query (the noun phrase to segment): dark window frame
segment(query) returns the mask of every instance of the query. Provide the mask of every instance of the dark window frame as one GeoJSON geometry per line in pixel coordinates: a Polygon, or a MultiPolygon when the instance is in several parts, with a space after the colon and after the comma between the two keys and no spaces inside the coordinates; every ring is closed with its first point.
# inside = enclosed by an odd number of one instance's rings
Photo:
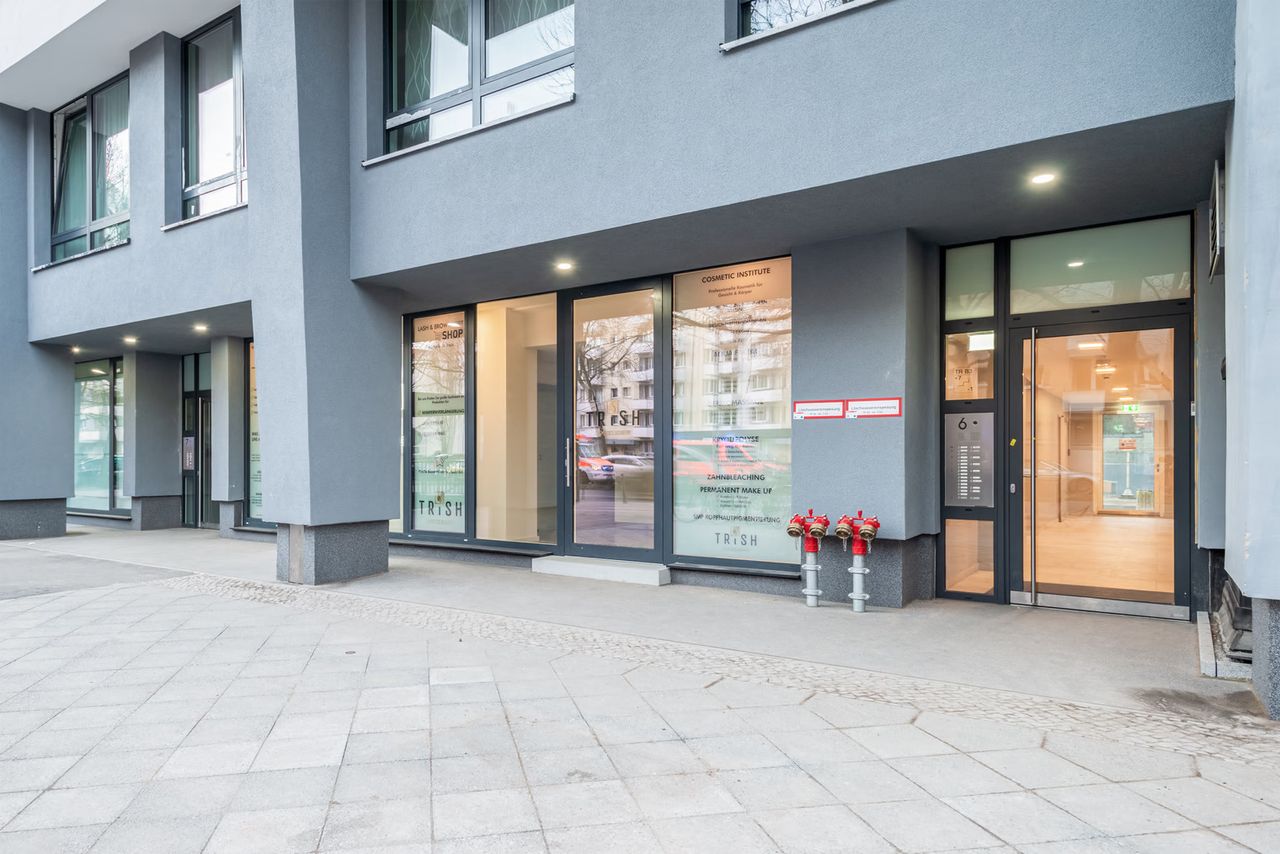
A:
{"type": "Polygon", "coordinates": [[[393,149],[390,143],[391,134],[398,129],[454,107],[470,102],[472,106],[471,130],[482,126],[482,101],[485,96],[574,65],[576,44],[492,76],[485,75],[486,30],[487,26],[486,5],[491,0],[469,0],[469,79],[467,85],[398,109],[392,103],[392,84],[395,62],[395,47],[392,43],[392,9],[397,0],[383,0],[383,120],[382,137],[384,153],[392,153],[412,146],[393,149]]]}
{"type": "Polygon", "coordinates": [[[246,203],[245,185],[248,179],[246,131],[245,124],[242,49],[242,34],[240,8],[236,8],[185,36],[181,41],[181,164],[183,179],[181,220],[193,219],[206,214],[187,214],[187,206],[191,200],[228,186],[235,186],[236,201],[227,208],[246,203]],[[188,96],[189,75],[188,48],[191,42],[229,22],[232,27],[232,71],[234,102],[235,142],[234,167],[231,171],[204,181],[192,183],[188,174],[190,141],[189,136],[190,123],[188,96]]]}
{"type": "Polygon", "coordinates": [[[92,234],[101,230],[130,221],[131,214],[132,192],[130,192],[130,208],[120,213],[95,219],[93,207],[94,198],[93,105],[95,96],[130,77],[127,70],[71,100],[49,114],[50,152],[60,158],[59,174],[51,172],[50,199],[50,250],[81,237],[86,238],[84,250],[67,256],[63,260],[85,254],[93,250],[92,234]],[[63,145],[66,144],[65,126],[68,119],[81,115],[85,115],[87,138],[85,155],[86,161],[86,179],[83,191],[85,195],[86,225],[55,233],[59,204],[58,192],[67,166],[67,159],[64,152],[53,152],[55,118],[73,104],[82,99],[85,103],[81,109],[68,113],[64,119],[64,132],[63,145]]]}

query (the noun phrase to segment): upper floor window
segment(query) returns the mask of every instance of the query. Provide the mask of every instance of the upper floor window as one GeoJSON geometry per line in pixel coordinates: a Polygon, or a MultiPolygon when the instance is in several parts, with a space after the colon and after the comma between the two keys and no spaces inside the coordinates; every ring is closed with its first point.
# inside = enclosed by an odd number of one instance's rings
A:
{"type": "Polygon", "coordinates": [[[561,100],[573,94],[574,0],[386,0],[386,149],[390,153],[561,100]]]}
{"type": "Polygon", "coordinates": [[[190,36],[183,44],[184,127],[184,170],[183,217],[188,218],[218,211],[247,200],[247,165],[243,113],[239,14],[234,12],[190,36]]]}
{"type": "Polygon", "coordinates": [[[737,7],[738,30],[737,37],[744,37],[785,26],[848,4],[858,0],[731,0],[737,7]]]}
{"type": "Polygon", "coordinates": [[[75,100],[52,115],[53,163],[53,189],[52,260],[61,260],[90,250],[124,242],[129,236],[129,80],[123,76],[75,100]]]}

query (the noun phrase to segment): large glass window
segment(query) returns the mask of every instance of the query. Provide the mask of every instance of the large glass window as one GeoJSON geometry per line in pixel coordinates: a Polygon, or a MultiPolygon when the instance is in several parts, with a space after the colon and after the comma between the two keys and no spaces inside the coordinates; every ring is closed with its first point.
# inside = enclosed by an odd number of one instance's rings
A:
{"type": "Polygon", "coordinates": [[[791,511],[791,276],[789,257],[676,275],[673,310],[673,387],[683,392],[673,395],[674,550],[677,555],[774,562],[795,562],[795,546],[784,530],[791,511]]]}
{"type": "Polygon", "coordinates": [[[387,0],[386,24],[387,42],[386,127],[388,151],[400,150],[563,99],[573,93],[574,0],[387,0]]]}
{"type": "Polygon", "coordinates": [[[450,533],[465,533],[466,463],[466,315],[462,311],[414,318],[411,352],[412,424],[412,459],[411,510],[414,530],[450,533]]]}
{"type": "Polygon", "coordinates": [[[67,502],[69,509],[85,511],[108,512],[129,509],[130,502],[123,490],[123,418],[124,394],[122,361],[118,359],[91,361],[75,365],[73,457],[74,461],[73,495],[67,502]]]}
{"type": "Polygon", "coordinates": [[[61,260],[89,250],[123,243],[129,236],[129,80],[124,76],[54,112],[52,119],[53,157],[53,215],[52,260],[61,260]]]}
{"type": "Polygon", "coordinates": [[[557,452],[556,297],[552,294],[479,304],[476,309],[475,369],[476,373],[476,536],[481,539],[555,544],[557,534],[557,492],[561,458],[557,452]]]}
{"type": "Polygon", "coordinates": [[[733,0],[738,6],[738,35],[742,37],[782,27],[845,5],[856,0],[733,0]]]}
{"type": "Polygon", "coordinates": [[[185,189],[183,195],[183,214],[186,218],[211,213],[247,200],[247,179],[240,65],[239,16],[234,13],[188,39],[183,45],[185,105],[184,145],[185,189]]]}
{"type": "Polygon", "coordinates": [[[1057,233],[1013,240],[1010,244],[1010,310],[1012,314],[1189,298],[1191,294],[1191,217],[1184,215],[1057,233]]]}
{"type": "Polygon", "coordinates": [[[262,458],[258,390],[256,376],[256,353],[254,344],[251,340],[248,344],[248,380],[247,384],[248,402],[247,473],[247,502],[246,515],[255,520],[262,520],[263,495],[262,458]]]}

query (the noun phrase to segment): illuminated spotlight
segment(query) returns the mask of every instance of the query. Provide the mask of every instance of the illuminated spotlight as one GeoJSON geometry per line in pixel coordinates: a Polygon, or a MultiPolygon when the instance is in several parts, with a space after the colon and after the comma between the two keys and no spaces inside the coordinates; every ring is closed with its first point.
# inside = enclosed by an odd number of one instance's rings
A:
{"type": "Polygon", "coordinates": [[[568,272],[574,270],[575,266],[573,262],[565,260],[555,262],[555,270],[562,272],[568,272]]]}
{"type": "Polygon", "coordinates": [[[1054,182],[1057,178],[1056,173],[1048,172],[1034,174],[1030,179],[1030,183],[1037,185],[1046,185],[1054,182]]]}
{"type": "Polygon", "coordinates": [[[1078,268],[1084,266],[1084,261],[1080,260],[1075,260],[1067,263],[1068,268],[1078,268]]]}
{"type": "Polygon", "coordinates": [[[123,338],[123,342],[127,345],[135,345],[138,343],[138,339],[133,336],[127,336],[123,338]]]}

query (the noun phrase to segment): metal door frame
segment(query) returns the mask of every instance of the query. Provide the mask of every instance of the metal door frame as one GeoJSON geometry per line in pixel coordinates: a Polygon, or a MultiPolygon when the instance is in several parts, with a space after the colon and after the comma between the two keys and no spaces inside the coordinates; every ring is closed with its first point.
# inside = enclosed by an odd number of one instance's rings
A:
{"type": "MultiPolygon", "coordinates": [[[[202,416],[208,410],[212,419],[211,404],[211,389],[183,392],[183,422],[182,434],[183,440],[191,436],[195,441],[194,469],[190,475],[186,469],[181,469],[182,485],[182,526],[190,528],[200,528],[215,527],[218,521],[206,519],[203,510],[203,499],[204,489],[210,475],[205,469],[202,450],[207,437],[211,443],[211,435],[206,437],[202,425],[202,416]],[[187,496],[188,482],[193,482],[196,503],[195,508],[196,518],[193,525],[187,518],[187,496]],[[195,400],[194,429],[189,432],[185,424],[187,400],[195,400]]],[[[196,376],[200,375],[196,366],[196,376]]]]}
{"type": "MultiPolygon", "coordinates": [[[[1094,320],[1073,319],[1057,323],[1044,315],[1027,318],[1035,322],[1009,327],[1007,341],[1004,436],[998,447],[1004,448],[1007,486],[1000,491],[1005,500],[1005,587],[1010,604],[1062,608],[1185,620],[1190,618],[1190,583],[1193,507],[1193,423],[1191,411],[1192,356],[1191,351],[1191,317],[1180,304],[1168,313],[1094,320]],[[1022,496],[1023,445],[1027,438],[1021,436],[1023,407],[1022,394],[1023,342],[1085,334],[1128,332],[1169,328],[1174,329],[1174,394],[1172,420],[1175,433],[1173,454],[1174,496],[1174,601],[1171,605],[1037,592],[1033,566],[1030,590],[1022,590],[1023,538],[1023,500],[1032,500],[1031,544],[1034,549],[1035,523],[1035,476],[1030,477],[1030,495],[1022,496]]],[[[1035,349],[1032,345],[1030,365],[1034,377],[1035,349]]],[[[1032,472],[1036,465],[1034,441],[1032,445],[1032,472]]]]}
{"type": "Polygon", "coordinates": [[[669,393],[658,393],[657,389],[670,389],[671,276],[645,278],[607,285],[597,285],[557,292],[559,339],[557,348],[559,409],[558,438],[563,455],[558,507],[558,554],[659,563],[665,560],[666,545],[671,537],[671,401],[669,393]],[[573,522],[577,467],[575,442],[576,422],[573,347],[573,310],[575,301],[651,289],[655,294],[653,319],[654,401],[654,450],[653,543],[649,549],[576,543],[573,522]]]}

